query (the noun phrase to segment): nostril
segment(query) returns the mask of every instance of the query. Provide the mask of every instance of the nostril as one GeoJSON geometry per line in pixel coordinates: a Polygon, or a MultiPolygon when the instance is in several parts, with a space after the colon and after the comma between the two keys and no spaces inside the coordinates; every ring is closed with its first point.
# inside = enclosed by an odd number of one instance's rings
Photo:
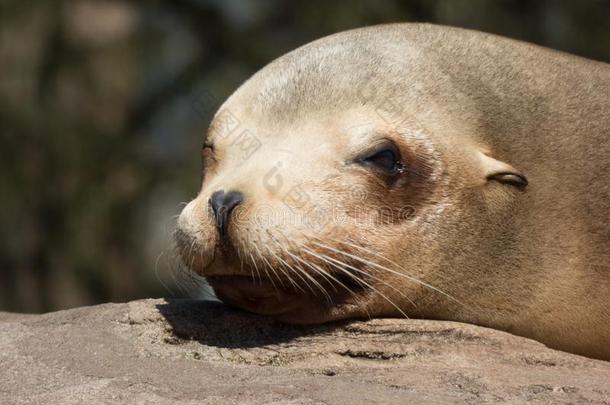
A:
{"type": "Polygon", "coordinates": [[[226,206],[229,213],[238,205],[243,201],[243,195],[241,192],[235,191],[231,191],[225,195],[225,206],[226,206]]]}
{"type": "Polygon", "coordinates": [[[236,191],[231,191],[225,194],[224,190],[219,190],[212,194],[209,200],[216,221],[216,225],[223,238],[226,233],[226,229],[229,217],[233,209],[243,201],[243,193],[236,191]]]}
{"type": "Polygon", "coordinates": [[[216,217],[218,216],[223,204],[224,190],[220,190],[215,192],[210,196],[209,202],[216,217]]]}

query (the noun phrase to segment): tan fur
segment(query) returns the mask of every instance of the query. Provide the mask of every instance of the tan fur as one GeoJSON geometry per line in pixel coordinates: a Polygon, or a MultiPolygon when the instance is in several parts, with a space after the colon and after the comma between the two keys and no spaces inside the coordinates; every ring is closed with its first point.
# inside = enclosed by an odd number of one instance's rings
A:
{"type": "Polygon", "coordinates": [[[206,177],[199,195],[185,209],[179,220],[178,239],[186,265],[209,279],[221,299],[252,311],[270,314],[288,322],[313,323],[353,317],[408,316],[463,321],[496,328],[536,339],[551,347],[610,360],[610,65],[483,33],[432,25],[396,24],[349,31],[315,41],[272,62],[243,84],[222,106],[209,131],[208,142],[213,143],[213,157],[207,158],[206,177]],[[406,161],[406,172],[391,185],[349,160],[372,145],[379,136],[394,140],[406,161]],[[229,230],[232,249],[220,249],[208,202],[211,194],[218,189],[241,191],[246,198],[231,219],[229,230]],[[333,211],[329,225],[295,224],[286,218],[301,218],[309,213],[286,202],[287,192],[304,191],[312,205],[333,211]],[[243,133],[255,136],[261,147],[245,158],[238,145],[243,133]],[[526,188],[490,179],[494,174],[508,172],[528,179],[526,188]],[[359,275],[368,285],[348,284],[355,296],[330,278],[324,278],[304,261],[347,283],[359,275]],[[413,215],[383,220],[383,208],[393,211],[408,207],[413,215]],[[344,272],[310,252],[344,263],[344,272]],[[240,121],[227,130],[227,116],[240,121]],[[222,279],[221,275],[247,276],[222,279]]]}

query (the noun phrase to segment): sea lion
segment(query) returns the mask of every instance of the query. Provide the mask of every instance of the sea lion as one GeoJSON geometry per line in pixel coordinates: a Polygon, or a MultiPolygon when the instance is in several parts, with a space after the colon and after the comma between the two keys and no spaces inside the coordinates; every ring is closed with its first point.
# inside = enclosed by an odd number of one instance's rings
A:
{"type": "Polygon", "coordinates": [[[404,316],[459,321],[495,328],[538,340],[551,347],[593,357],[610,360],[610,65],[497,36],[461,29],[423,24],[394,24],[347,31],[312,42],[277,59],[252,76],[220,107],[211,124],[203,146],[204,178],[199,195],[185,207],[178,220],[176,236],[183,260],[191,270],[205,277],[221,300],[252,312],[274,316],[282,321],[307,324],[351,318],[404,316]]]}

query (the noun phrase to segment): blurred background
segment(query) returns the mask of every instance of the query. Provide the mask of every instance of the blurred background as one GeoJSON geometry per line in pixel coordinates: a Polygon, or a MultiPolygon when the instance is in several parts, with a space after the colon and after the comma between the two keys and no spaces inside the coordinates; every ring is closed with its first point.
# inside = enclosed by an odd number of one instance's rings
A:
{"type": "Polygon", "coordinates": [[[0,310],[40,312],[110,301],[122,301],[145,297],[197,295],[196,285],[179,267],[172,252],[171,231],[182,204],[197,194],[200,177],[200,147],[205,130],[215,109],[240,83],[271,60],[296,47],[324,35],[351,28],[387,22],[424,21],[477,29],[533,42],[606,62],[610,61],[610,1],[442,0],[379,1],[181,0],[176,1],[0,0],[0,310]]]}

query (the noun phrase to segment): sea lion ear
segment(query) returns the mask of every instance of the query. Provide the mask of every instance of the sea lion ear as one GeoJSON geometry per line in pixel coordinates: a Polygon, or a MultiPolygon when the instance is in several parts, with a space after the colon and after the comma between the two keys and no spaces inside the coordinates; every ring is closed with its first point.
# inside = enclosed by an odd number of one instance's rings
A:
{"type": "Polygon", "coordinates": [[[483,152],[479,152],[479,156],[481,161],[483,170],[487,181],[495,181],[520,188],[524,188],[529,184],[526,176],[512,166],[506,163],[493,158],[483,152]]]}

